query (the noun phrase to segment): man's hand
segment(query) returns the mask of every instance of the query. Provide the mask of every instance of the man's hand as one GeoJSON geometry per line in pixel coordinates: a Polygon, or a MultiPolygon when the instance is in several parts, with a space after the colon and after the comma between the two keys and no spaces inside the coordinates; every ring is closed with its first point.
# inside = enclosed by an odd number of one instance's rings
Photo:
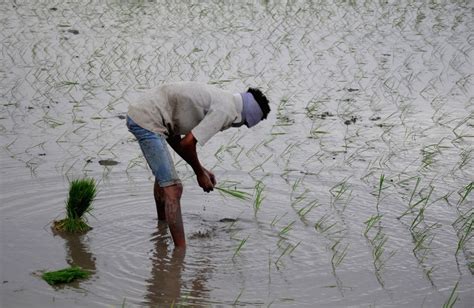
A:
{"type": "Polygon", "coordinates": [[[196,150],[196,145],[197,141],[194,137],[190,131],[183,139],[179,136],[170,136],[167,140],[171,147],[192,167],[196,175],[199,186],[206,192],[211,192],[216,184],[216,180],[214,174],[202,166],[199,161],[196,150]]]}
{"type": "Polygon", "coordinates": [[[213,190],[214,186],[216,185],[216,181],[215,176],[212,172],[202,167],[202,171],[197,174],[197,178],[199,186],[206,192],[214,191],[213,190]]]}

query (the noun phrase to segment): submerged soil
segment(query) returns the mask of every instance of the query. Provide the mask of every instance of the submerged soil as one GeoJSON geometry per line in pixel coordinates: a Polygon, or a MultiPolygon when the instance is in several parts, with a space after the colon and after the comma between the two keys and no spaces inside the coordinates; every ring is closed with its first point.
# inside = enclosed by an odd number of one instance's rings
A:
{"type": "Polygon", "coordinates": [[[472,216],[473,212],[473,138],[474,116],[472,68],[473,35],[472,1],[350,1],[285,3],[257,2],[157,3],[153,1],[116,1],[80,3],[3,1],[0,5],[2,49],[0,119],[1,243],[1,274],[0,307],[119,307],[188,305],[201,307],[238,305],[288,307],[394,306],[403,307],[440,306],[457,297],[456,306],[469,307],[474,300],[472,216]],[[252,129],[230,129],[217,135],[198,152],[204,165],[215,172],[219,184],[255,194],[258,186],[264,199],[243,201],[216,193],[205,194],[199,189],[191,169],[175,155],[176,167],[185,187],[182,203],[188,249],[175,251],[165,225],[157,222],[152,192],[153,180],[136,142],[128,132],[124,122],[127,106],[147,89],[166,81],[196,80],[236,92],[257,85],[270,97],[272,110],[267,120],[252,129]],[[51,222],[63,216],[69,180],[84,176],[95,177],[100,189],[88,224],[94,229],[83,235],[55,236],[49,227],[51,222]],[[31,273],[77,265],[92,272],[91,278],[58,290],[31,273]]]}

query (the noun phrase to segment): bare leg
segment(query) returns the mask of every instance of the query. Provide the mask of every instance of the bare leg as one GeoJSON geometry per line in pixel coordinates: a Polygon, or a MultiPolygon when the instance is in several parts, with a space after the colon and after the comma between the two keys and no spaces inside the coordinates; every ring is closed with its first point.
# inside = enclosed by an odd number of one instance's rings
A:
{"type": "Polygon", "coordinates": [[[166,221],[165,207],[164,194],[163,187],[162,189],[159,185],[155,180],[154,187],[154,195],[156,206],[157,213],[159,222],[160,221],[166,221]]]}
{"type": "Polygon", "coordinates": [[[164,193],[165,209],[166,218],[174,243],[176,247],[184,247],[186,246],[184,230],[182,219],[180,203],[180,199],[182,194],[183,188],[181,184],[176,184],[162,188],[164,193]]]}

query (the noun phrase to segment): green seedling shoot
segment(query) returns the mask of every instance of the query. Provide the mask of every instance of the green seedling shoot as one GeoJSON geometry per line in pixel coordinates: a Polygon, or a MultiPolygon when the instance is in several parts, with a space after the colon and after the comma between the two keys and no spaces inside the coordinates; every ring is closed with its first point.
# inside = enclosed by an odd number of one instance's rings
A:
{"type": "Polygon", "coordinates": [[[239,254],[240,251],[248,239],[249,239],[250,235],[245,238],[241,240],[232,257],[233,260],[237,254],[239,254]]]}
{"type": "Polygon", "coordinates": [[[443,304],[443,308],[450,308],[455,306],[453,305],[457,302],[458,298],[458,295],[457,297],[456,292],[459,282],[459,280],[454,287],[447,301],[443,304]]]}
{"type": "Polygon", "coordinates": [[[384,215],[373,215],[366,221],[364,223],[366,226],[365,233],[364,231],[364,236],[367,236],[368,232],[379,222],[380,222],[383,216],[384,215]]]}
{"type": "Polygon", "coordinates": [[[77,266],[73,266],[71,267],[62,269],[57,271],[45,272],[42,277],[47,283],[53,286],[60,284],[69,283],[74,281],[78,279],[84,279],[89,277],[90,273],[77,266]]]}
{"type": "Polygon", "coordinates": [[[257,213],[261,207],[263,201],[265,197],[264,198],[263,191],[265,186],[261,181],[257,181],[257,183],[255,186],[255,192],[254,207],[254,211],[256,215],[257,213]]]}
{"type": "Polygon", "coordinates": [[[235,189],[231,189],[217,186],[213,188],[217,189],[223,196],[229,196],[234,197],[241,200],[248,200],[251,198],[251,194],[250,194],[246,192],[235,189]]]}
{"type": "Polygon", "coordinates": [[[66,204],[66,218],[53,222],[53,230],[60,232],[74,233],[84,233],[90,230],[91,228],[87,223],[84,215],[92,210],[91,205],[96,196],[97,191],[96,184],[94,179],[79,179],[71,181],[70,185],[69,194],[66,204]]]}

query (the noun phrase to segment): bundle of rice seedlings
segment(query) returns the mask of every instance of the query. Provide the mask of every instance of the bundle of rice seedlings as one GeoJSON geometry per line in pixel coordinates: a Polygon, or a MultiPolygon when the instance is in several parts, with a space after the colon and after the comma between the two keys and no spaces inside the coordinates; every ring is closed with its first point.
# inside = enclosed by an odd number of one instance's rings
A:
{"type": "Polygon", "coordinates": [[[73,267],[65,268],[60,270],[42,273],[42,278],[49,284],[53,286],[55,285],[72,282],[77,279],[84,279],[90,277],[90,272],[86,271],[81,268],[77,266],[71,266],[73,267]]]}
{"type": "Polygon", "coordinates": [[[250,194],[246,192],[235,189],[233,189],[222,187],[215,186],[214,188],[218,190],[222,195],[228,195],[236,198],[242,200],[248,200],[251,198],[251,194],[250,194]]]}
{"type": "Polygon", "coordinates": [[[77,233],[83,233],[88,231],[92,228],[87,225],[84,214],[89,213],[92,209],[91,205],[97,193],[95,179],[79,179],[71,181],[70,185],[69,194],[66,204],[66,210],[67,218],[53,222],[53,229],[58,232],[77,233]]]}

